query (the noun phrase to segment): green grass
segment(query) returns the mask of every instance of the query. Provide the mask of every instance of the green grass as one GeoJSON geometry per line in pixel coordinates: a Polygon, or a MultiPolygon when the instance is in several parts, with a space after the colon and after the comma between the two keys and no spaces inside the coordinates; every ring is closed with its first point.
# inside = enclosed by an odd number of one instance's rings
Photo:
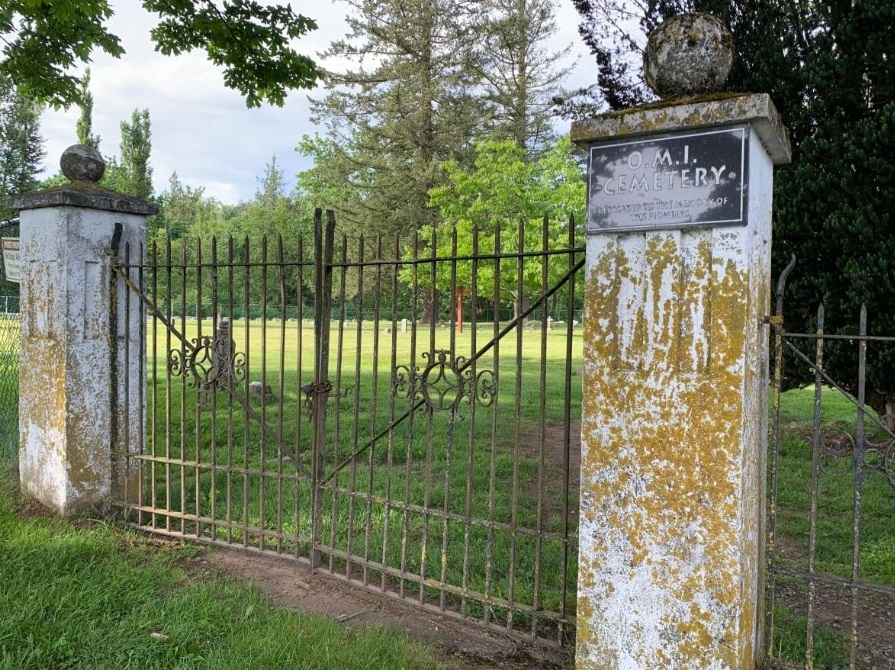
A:
{"type": "MultiPolygon", "coordinates": [[[[795,615],[787,606],[777,605],[775,609],[774,624],[774,644],[771,652],[773,657],[795,663],[805,663],[806,659],[807,618],[795,615]]],[[[813,635],[814,667],[820,670],[844,670],[849,667],[849,657],[847,636],[843,632],[823,626],[816,626],[813,635]]]]}
{"type": "Polygon", "coordinates": [[[433,670],[443,667],[427,649],[406,640],[403,636],[377,629],[345,629],[334,622],[274,609],[267,598],[251,587],[220,579],[196,582],[181,568],[196,551],[188,547],[158,546],[143,538],[103,523],[82,521],[73,523],[36,516],[22,516],[16,506],[9,481],[15,477],[4,471],[0,499],[0,670],[204,669],[281,668],[381,670],[433,670]]]}
{"type": "MultiPolygon", "coordinates": [[[[811,495],[812,467],[812,424],[814,409],[814,389],[801,389],[787,392],[781,402],[781,439],[778,452],[778,537],[786,544],[789,554],[804,563],[807,559],[809,546],[811,495]]],[[[817,475],[816,557],[818,570],[846,577],[852,574],[853,537],[855,516],[855,476],[850,452],[839,456],[822,457],[817,475]]],[[[892,522],[892,506],[895,502],[895,491],[881,473],[865,470],[861,493],[861,511],[858,524],[862,557],[860,576],[867,581],[895,586],[895,552],[891,551],[895,538],[895,526],[892,522]]],[[[857,410],[847,397],[832,389],[824,389],[822,397],[821,429],[827,440],[838,440],[850,449],[853,443],[847,436],[854,438],[857,410]]],[[[866,423],[870,442],[886,439],[868,417],[866,423]]]]}

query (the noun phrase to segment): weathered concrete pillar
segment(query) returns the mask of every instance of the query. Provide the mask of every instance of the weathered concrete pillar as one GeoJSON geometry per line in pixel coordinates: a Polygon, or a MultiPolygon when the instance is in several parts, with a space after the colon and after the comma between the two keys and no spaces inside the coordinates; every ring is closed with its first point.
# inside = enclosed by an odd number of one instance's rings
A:
{"type": "MultiPolygon", "coordinates": [[[[767,95],[713,95],[694,102],[670,102],[616,113],[574,124],[571,138],[589,150],[588,231],[584,334],[584,391],[576,662],[579,670],[755,670],[761,647],[764,490],[767,410],[767,334],[760,322],[769,307],[773,165],[790,161],[788,137],[767,95]]],[[[700,74],[691,54],[669,56],[700,74]]],[[[683,34],[692,39],[692,25],[683,34]]]]}
{"type": "Polygon", "coordinates": [[[122,455],[140,448],[144,426],[145,359],[143,310],[133,304],[126,310],[127,288],[110,270],[110,255],[121,257],[128,244],[133,262],[143,250],[146,216],[156,212],[154,205],[101,188],[96,184],[105,169],[100,154],[91,148],[75,145],[62,154],[62,170],[72,183],[12,199],[9,206],[20,209],[20,246],[23,268],[21,287],[20,432],[19,470],[22,490],[58,513],[104,512],[129,483],[134,493],[134,478],[125,471],[122,455]]]}

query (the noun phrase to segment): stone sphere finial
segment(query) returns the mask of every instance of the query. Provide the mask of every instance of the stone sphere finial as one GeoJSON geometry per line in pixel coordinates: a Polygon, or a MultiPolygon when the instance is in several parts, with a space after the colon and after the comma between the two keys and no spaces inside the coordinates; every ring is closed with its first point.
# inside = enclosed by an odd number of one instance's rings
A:
{"type": "Polygon", "coordinates": [[[105,162],[98,150],[88,145],[75,144],[69,147],[63,152],[60,162],[62,173],[71,181],[77,181],[97,183],[103,177],[105,170],[105,162]]]}
{"type": "Polygon", "coordinates": [[[703,13],[691,13],[671,17],[650,34],[644,58],[644,75],[648,84],[656,94],[663,98],[668,98],[709,93],[720,90],[726,81],[733,61],[733,42],[730,32],[719,19],[703,13]]]}

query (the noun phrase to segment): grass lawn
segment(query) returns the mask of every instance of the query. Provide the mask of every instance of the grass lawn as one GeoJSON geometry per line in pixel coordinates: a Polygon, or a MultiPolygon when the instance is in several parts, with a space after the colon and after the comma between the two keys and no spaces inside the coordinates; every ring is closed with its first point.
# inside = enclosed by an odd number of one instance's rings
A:
{"type": "Polygon", "coordinates": [[[277,610],[256,589],[226,580],[194,581],[179,565],[195,551],[187,546],[156,546],[142,537],[96,521],[69,522],[21,513],[14,492],[14,477],[7,464],[0,479],[0,670],[83,670],[165,669],[241,670],[247,667],[266,669],[375,670],[436,670],[443,667],[429,650],[389,631],[374,629],[348,629],[330,621],[277,610]]]}

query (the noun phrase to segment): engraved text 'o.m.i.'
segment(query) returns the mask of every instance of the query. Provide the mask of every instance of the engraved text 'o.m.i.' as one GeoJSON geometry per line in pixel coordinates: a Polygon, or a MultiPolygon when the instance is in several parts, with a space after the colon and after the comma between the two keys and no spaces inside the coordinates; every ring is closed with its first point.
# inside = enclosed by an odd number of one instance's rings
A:
{"type": "Polygon", "coordinates": [[[592,233],[739,225],[747,225],[746,184],[748,125],[692,132],[663,134],[629,140],[598,143],[591,146],[589,151],[587,232],[592,233]]]}

